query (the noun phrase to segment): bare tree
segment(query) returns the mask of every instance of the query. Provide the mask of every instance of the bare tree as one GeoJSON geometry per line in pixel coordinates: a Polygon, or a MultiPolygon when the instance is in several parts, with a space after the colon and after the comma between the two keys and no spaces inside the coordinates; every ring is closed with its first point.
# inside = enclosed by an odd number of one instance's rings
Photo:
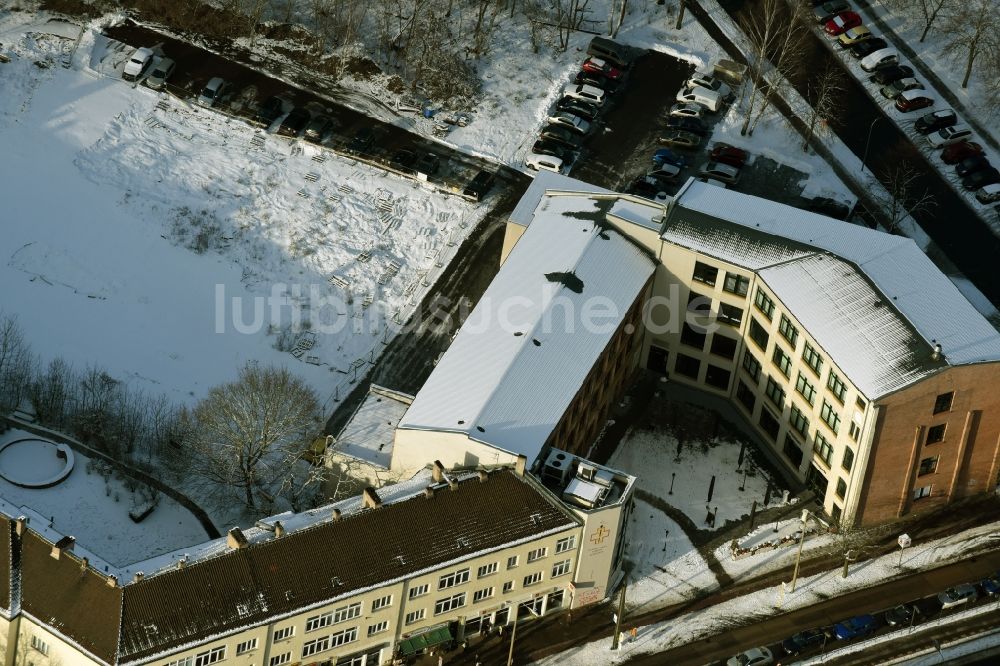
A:
{"type": "Polygon", "coordinates": [[[807,151],[815,130],[815,126],[819,120],[826,120],[840,109],[843,96],[846,90],[844,77],[841,68],[830,60],[821,71],[816,72],[807,84],[807,98],[811,105],[807,119],[808,131],[803,143],[803,151],[807,151]]]}
{"type": "Polygon", "coordinates": [[[29,384],[32,372],[32,364],[31,353],[15,316],[9,316],[0,312],[0,411],[6,412],[17,407],[23,398],[27,397],[29,384]]]}
{"type": "Polygon", "coordinates": [[[881,173],[879,178],[886,192],[874,192],[876,198],[880,203],[887,218],[887,232],[892,233],[896,232],[907,213],[915,215],[931,211],[938,204],[933,196],[920,182],[922,174],[908,162],[898,162],[893,166],[888,168],[881,173]]]}
{"type": "Polygon", "coordinates": [[[918,9],[924,26],[919,41],[922,43],[938,18],[943,18],[957,4],[957,0],[888,0],[884,3],[890,8],[899,12],[906,17],[913,14],[914,6],[918,9]]]}
{"type": "Polygon", "coordinates": [[[609,34],[611,38],[615,38],[624,21],[627,10],[628,0],[613,0],[609,5],[609,15],[608,19],[609,25],[609,34]]]}
{"type": "Polygon", "coordinates": [[[554,17],[557,28],[559,49],[563,51],[567,50],[571,34],[580,28],[588,11],[589,0],[552,0],[554,17]]]}
{"type": "Polygon", "coordinates": [[[285,368],[262,368],[249,363],[241,370],[237,380],[210,390],[208,396],[195,407],[191,415],[185,444],[190,456],[191,472],[213,489],[226,494],[240,494],[247,508],[255,511],[260,496],[267,493],[269,488],[281,487],[284,479],[293,472],[294,464],[302,455],[319,426],[319,406],[313,391],[285,368]]]}
{"type": "Polygon", "coordinates": [[[945,53],[965,58],[965,71],[961,86],[966,89],[976,62],[980,56],[994,52],[1000,47],[1000,5],[994,0],[969,0],[957,6],[946,17],[941,29],[946,34],[945,53]]]}

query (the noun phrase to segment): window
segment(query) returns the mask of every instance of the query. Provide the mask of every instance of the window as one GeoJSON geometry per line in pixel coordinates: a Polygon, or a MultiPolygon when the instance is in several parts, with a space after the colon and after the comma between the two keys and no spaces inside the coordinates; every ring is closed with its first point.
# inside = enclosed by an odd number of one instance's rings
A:
{"type": "Polygon", "coordinates": [[[769,335],[762,325],[760,325],[755,318],[752,318],[749,327],[749,336],[760,349],[766,351],[767,345],[768,345],[769,335]]]}
{"type": "Polygon", "coordinates": [[[508,593],[513,590],[514,583],[511,581],[509,581],[504,583],[503,588],[503,593],[508,593]]]}
{"type": "Polygon", "coordinates": [[[939,424],[929,428],[927,432],[926,444],[930,445],[936,443],[943,441],[945,437],[946,428],[946,424],[939,424]]]}
{"type": "Polygon", "coordinates": [[[193,661],[193,657],[189,656],[184,658],[169,662],[164,666],[192,666],[193,661]]]}
{"type": "Polygon", "coordinates": [[[819,376],[822,368],[823,360],[821,356],[809,343],[805,343],[803,354],[802,358],[818,377],[819,376]]]}
{"type": "Polygon", "coordinates": [[[765,392],[768,397],[779,409],[783,409],[785,396],[785,391],[781,386],[770,377],[768,378],[765,392]]]}
{"type": "Polygon", "coordinates": [[[353,641],[357,639],[357,628],[353,627],[333,634],[330,637],[332,647],[336,647],[353,641]]]}
{"type": "Polygon", "coordinates": [[[272,639],[272,642],[277,642],[288,639],[294,635],[294,626],[289,626],[274,631],[272,639]]]}
{"type": "Polygon", "coordinates": [[[840,379],[838,375],[831,370],[828,379],[827,387],[836,399],[842,404],[844,403],[844,398],[846,394],[847,388],[844,382],[840,379]]]}
{"type": "Polygon", "coordinates": [[[745,371],[753,378],[755,382],[759,382],[761,371],[761,363],[752,355],[748,349],[745,349],[744,352],[742,366],[745,371]]]}
{"type": "Polygon", "coordinates": [[[814,440],[814,452],[829,466],[831,463],[833,448],[831,444],[818,432],[816,432],[814,440]]]}
{"type": "Polygon", "coordinates": [[[562,553],[571,550],[575,547],[575,536],[571,536],[564,538],[560,539],[556,542],[555,551],[556,554],[562,553]]]}
{"type": "Polygon", "coordinates": [[[507,569],[509,570],[517,567],[519,562],[519,556],[515,555],[509,557],[507,561],[507,569]]]}
{"type": "Polygon", "coordinates": [[[405,624],[409,625],[424,619],[426,615],[426,609],[421,609],[417,610],[407,613],[405,617],[405,624]]]}
{"type": "Polygon", "coordinates": [[[786,315],[782,314],[780,319],[779,328],[780,333],[790,345],[794,352],[797,342],[798,330],[786,315]]]}
{"type": "Polygon", "coordinates": [[[258,647],[258,639],[254,638],[249,640],[238,643],[236,647],[236,655],[238,656],[250,652],[254,650],[258,647]]]}
{"type": "Polygon", "coordinates": [[[393,595],[387,595],[373,600],[371,609],[373,613],[374,612],[391,606],[393,599],[393,595]]]}
{"type": "Polygon", "coordinates": [[[857,442],[859,438],[861,429],[859,425],[854,421],[852,421],[849,426],[849,435],[853,441],[857,442]]]}
{"type": "Polygon", "coordinates": [[[389,623],[386,619],[375,624],[368,626],[367,632],[367,636],[370,637],[388,630],[389,623]]]}
{"type": "Polygon", "coordinates": [[[290,651],[271,657],[269,661],[269,666],[282,666],[290,662],[292,654],[290,651]]]}
{"type": "Polygon", "coordinates": [[[302,658],[306,658],[316,654],[330,649],[330,636],[324,636],[306,642],[303,644],[302,651],[302,658]]]}
{"type": "Polygon", "coordinates": [[[550,578],[556,578],[567,574],[570,572],[571,560],[566,560],[562,561],[555,564],[552,569],[550,578]]]}
{"type": "Polygon", "coordinates": [[[713,337],[710,350],[711,354],[732,360],[735,356],[737,345],[736,339],[716,333],[713,337]]]}
{"type": "Polygon", "coordinates": [[[697,359],[678,352],[675,359],[675,371],[679,374],[693,379],[697,379],[700,369],[701,362],[697,359]]]}
{"type": "Polygon", "coordinates": [[[931,485],[921,487],[917,488],[913,491],[913,499],[916,500],[931,496],[933,486],[931,485]]]}
{"type": "Polygon", "coordinates": [[[455,594],[455,595],[438,600],[435,604],[434,614],[437,615],[465,606],[466,600],[466,593],[455,594]]]}
{"type": "Polygon", "coordinates": [[[30,642],[31,647],[42,654],[47,656],[49,653],[49,645],[44,641],[37,636],[33,635],[32,634],[30,642]]]}
{"type": "Polygon", "coordinates": [[[740,402],[746,409],[749,412],[753,412],[755,405],[756,398],[753,392],[746,385],[741,379],[738,383],[736,391],[736,396],[740,402]]]}
{"type": "Polygon", "coordinates": [[[847,484],[842,478],[838,478],[835,492],[837,497],[843,499],[846,493],[847,488],[847,484]]]}
{"type": "Polygon", "coordinates": [[[194,662],[194,666],[207,666],[221,661],[225,659],[226,647],[224,646],[219,646],[195,655],[194,662]]]}
{"type": "Polygon", "coordinates": [[[789,422],[792,428],[804,437],[807,436],[809,427],[809,420],[801,410],[794,404],[791,406],[789,422]]]}
{"type": "Polygon", "coordinates": [[[718,268],[700,262],[696,262],[692,278],[693,280],[707,284],[711,286],[715,286],[718,275],[718,268]]]}
{"type": "Polygon", "coordinates": [[[470,574],[470,569],[466,568],[440,577],[439,582],[439,590],[448,588],[465,583],[469,580],[470,574]]]}
{"type": "Polygon", "coordinates": [[[858,409],[863,413],[866,408],[866,403],[864,399],[863,400],[860,396],[856,398],[856,405],[858,409]]]}
{"type": "Polygon", "coordinates": [[[712,298],[702,295],[694,291],[690,291],[688,297],[687,310],[689,314],[689,319],[702,326],[706,325],[710,322],[712,298]]]}
{"type": "Polygon", "coordinates": [[[727,272],[723,287],[724,291],[740,296],[744,296],[748,293],[749,281],[747,277],[737,274],[727,272]]]}
{"type": "Polygon", "coordinates": [[[336,609],[333,614],[333,623],[338,623],[358,617],[361,613],[361,603],[359,602],[336,609]]]}
{"type": "Polygon", "coordinates": [[[773,319],[774,303],[759,286],[756,291],[754,300],[756,308],[769,320],[773,319]]]}
{"type": "Polygon", "coordinates": [[[950,392],[936,396],[936,398],[933,413],[935,414],[950,411],[952,406],[954,392],[950,392]]]}
{"type": "Polygon", "coordinates": [[[772,357],[772,362],[782,373],[787,379],[790,375],[791,357],[778,345],[776,345],[772,357]]]}
{"type": "Polygon", "coordinates": [[[308,618],[306,622],[305,629],[306,633],[329,626],[333,623],[333,611],[308,618]]]}
{"type": "Polygon", "coordinates": [[[686,322],[682,326],[681,336],[680,340],[682,344],[702,350],[704,348],[707,336],[704,332],[698,332],[686,322]]]}
{"type": "Polygon", "coordinates": [[[536,572],[524,577],[523,582],[523,587],[527,587],[541,582],[543,576],[542,572],[536,572]]]}
{"type": "Polygon", "coordinates": [[[803,452],[799,443],[792,437],[786,434],[784,442],[783,451],[784,455],[793,463],[796,468],[800,467],[803,459],[803,452]]]}
{"type": "Polygon", "coordinates": [[[473,598],[473,603],[477,603],[494,596],[495,587],[488,587],[475,592],[473,598]]]}
{"type": "Polygon", "coordinates": [[[918,476],[934,473],[937,467],[939,459],[939,456],[935,456],[922,459],[919,466],[918,476]]]}
{"type": "Polygon", "coordinates": [[[843,469],[849,472],[853,468],[854,454],[853,450],[848,447],[845,449],[842,461],[842,465],[843,469]]]}
{"type": "Polygon", "coordinates": [[[477,578],[482,578],[494,574],[498,571],[498,562],[494,562],[489,564],[485,565],[479,567],[477,571],[477,578]]]}
{"type": "Polygon", "coordinates": [[[429,589],[429,584],[421,584],[410,589],[409,594],[409,598],[412,599],[422,596],[428,593],[429,589]]]}
{"type": "Polygon", "coordinates": [[[839,428],[840,418],[839,414],[836,413],[832,404],[825,400],[824,399],[820,414],[822,421],[827,424],[834,434],[837,434],[839,428]]]}
{"type": "Polygon", "coordinates": [[[527,562],[530,563],[538,560],[544,558],[547,554],[547,548],[544,547],[530,550],[527,557],[527,562]]]}
{"type": "Polygon", "coordinates": [[[728,390],[731,375],[730,371],[708,363],[705,378],[705,383],[716,388],[723,390],[728,390]]]}
{"type": "Polygon", "coordinates": [[[742,323],[743,315],[743,309],[738,307],[723,303],[720,302],[717,320],[721,323],[737,327],[742,323]]]}
{"type": "Polygon", "coordinates": [[[814,405],[815,391],[815,387],[801,371],[798,374],[796,385],[796,390],[810,405],[814,405]]]}
{"type": "Polygon", "coordinates": [[[759,419],[759,423],[764,431],[769,435],[774,442],[775,440],[776,442],[780,426],[776,418],[768,409],[764,408],[761,412],[759,419]]]}

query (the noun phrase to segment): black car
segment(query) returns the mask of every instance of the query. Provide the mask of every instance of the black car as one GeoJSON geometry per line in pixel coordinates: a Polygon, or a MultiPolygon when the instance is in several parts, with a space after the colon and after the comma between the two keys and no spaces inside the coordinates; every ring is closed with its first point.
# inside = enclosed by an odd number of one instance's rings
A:
{"type": "Polygon", "coordinates": [[[255,117],[258,122],[266,126],[270,126],[276,119],[282,115],[286,100],[279,96],[271,96],[258,106],[255,117]]]}
{"type": "Polygon", "coordinates": [[[295,137],[300,134],[311,119],[311,113],[303,107],[296,107],[289,113],[279,126],[277,133],[286,136],[295,137]]]}
{"type": "Polygon", "coordinates": [[[565,96],[559,100],[556,106],[557,111],[565,111],[592,122],[597,118],[600,112],[600,108],[587,102],[570,97],[565,96]]]}
{"type": "Polygon", "coordinates": [[[888,625],[894,627],[909,625],[912,621],[916,610],[914,606],[906,604],[900,604],[885,612],[884,618],[888,625]]]}
{"type": "Polygon", "coordinates": [[[609,94],[614,94],[619,88],[619,83],[614,81],[599,74],[580,70],[573,81],[578,85],[590,85],[598,88],[609,94]]]}
{"type": "Polygon", "coordinates": [[[822,645],[826,641],[827,637],[826,633],[820,629],[810,629],[795,634],[782,642],[782,649],[789,655],[793,656],[816,646],[822,645]]]}
{"type": "Polygon", "coordinates": [[[700,120],[693,118],[683,118],[673,117],[668,119],[665,125],[667,129],[677,129],[691,132],[705,137],[711,131],[700,120]]]}
{"type": "Polygon", "coordinates": [[[964,177],[976,172],[990,167],[991,165],[988,159],[984,155],[981,154],[969,157],[963,160],[956,165],[955,170],[958,175],[964,177]]]}
{"type": "Polygon", "coordinates": [[[626,193],[652,200],[656,200],[661,194],[665,195],[662,185],[656,179],[643,176],[632,182],[626,190],[626,193]]]}
{"type": "Polygon", "coordinates": [[[580,137],[567,129],[557,126],[550,125],[543,128],[539,135],[541,139],[547,139],[565,146],[569,148],[575,148],[579,146],[580,141],[580,137]]]}
{"type": "Polygon", "coordinates": [[[428,152],[426,152],[420,155],[414,167],[416,171],[428,175],[433,175],[438,171],[440,164],[440,159],[438,155],[428,152]]]}
{"type": "Polygon", "coordinates": [[[846,204],[831,198],[825,197],[816,197],[809,200],[806,205],[806,210],[845,221],[851,211],[851,207],[846,204]]]}
{"type": "Polygon", "coordinates": [[[347,150],[353,153],[368,153],[374,145],[376,138],[376,133],[373,127],[364,127],[358,130],[348,145],[347,150]]]}
{"type": "Polygon", "coordinates": [[[329,116],[323,115],[316,115],[309,123],[306,127],[304,134],[304,138],[311,142],[318,143],[322,141],[325,136],[334,128],[334,122],[329,116]]]}
{"type": "Polygon", "coordinates": [[[989,167],[973,172],[964,178],[962,182],[963,187],[968,190],[976,190],[986,185],[994,183],[1000,182],[1000,171],[993,167],[989,167]]]}
{"type": "Polygon", "coordinates": [[[861,59],[876,51],[887,47],[887,42],[883,39],[879,37],[873,37],[853,45],[850,49],[851,56],[856,59],[861,59]]]}
{"type": "Polygon", "coordinates": [[[886,85],[894,82],[900,79],[912,77],[914,72],[911,67],[903,65],[894,65],[879,69],[868,79],[872,82],[881,85],[886,85]]]}
{"type": "Polygon", "coordinates": [[[406,172],[411,172],[417,161],[418,157],[414,151],[406,149],[402,149],[395,152],[390,159],[390,165],[399,170],[406,172]]]}
{"type": "Polygon", "coordinates": [[[565,162],[571,161],[572,154],[572,150],[564,145],[550,139],[543,138],[536,141],[532,147],[532,152],[541,155],[549,155],[557,157],[561,159],[565,162]]]}
{"type": "Polygon", "coordinates": [[[954,111],[947,109],[932,112],[924,115],[917,120],[914,125],[914,130],[921,135],[926,135],[944,128],[950,127],[956,124],[958,119],[954,111]]]}
{"type": "Polygon", "coordinates": [[[479,201],[487,194],[492,187],[495,179],[495,174],[491,172],[483,170],[478,172],[466,186],[463,191],[463,195],[479,201]]]}
{"type": "Polygon", "coordinates": [[[837,14],[851,8],[848,2],[841,0],[828,1],[815,8],[814,15],[817,22],[821,24],[829,21],[837,14]]]}

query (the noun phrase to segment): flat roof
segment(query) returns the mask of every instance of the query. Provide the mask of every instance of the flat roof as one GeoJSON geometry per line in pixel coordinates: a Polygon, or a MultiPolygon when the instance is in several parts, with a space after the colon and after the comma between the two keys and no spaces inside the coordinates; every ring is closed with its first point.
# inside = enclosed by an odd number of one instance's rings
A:
{"type": "Polygon", "coordinates": [[[397,425],[412,401],[412,397],[374,384],[369,387],[369,392],[337,437],[333,447],[334,451],[363,461],[387,470],[390,465],[394,432],[397,425]]]}

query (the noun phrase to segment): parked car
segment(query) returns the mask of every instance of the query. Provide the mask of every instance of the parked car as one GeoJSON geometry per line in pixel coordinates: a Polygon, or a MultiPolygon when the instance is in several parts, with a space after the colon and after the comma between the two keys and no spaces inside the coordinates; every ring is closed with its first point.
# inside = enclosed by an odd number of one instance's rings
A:
{"type": "Polygon", "coordinates": [[[992,166],[990,162],[986,156],[982,154],[975,154],[960,161],[955,167],[955,171],[958,176],[963,177],[967,176],[975,172],[988,168],[992,166]]]}
{"type": "Polygon", "coordinates": [[[697,72],[685,82],[685,87],[700,87],[718,93],[722,99],[731,99],[733,94],[731,88],[719,79],[704,73],[697,72]]]}
{"type": "MultiPolygon", "coordinates": [[[[976,198],[980,203],[989,204],[1000,201],[1000,183],[994,183],[983,186],[976,193],[976,198]]],[[[993,596],[1000,592],[1000,574],[996,574],[981,582],[985,594],[993,596]]]]}
{"type": "Polygon", "coordinates": [[[877,84],[882,85],[888,84],[900,79],[905,78],[912,77],[914,71],[909,66],[901,65],[895,65],[879,69],[869,77],[870,81],[877,84]]]}
{"type": "Polygon", "coordinates": [[[983,153],[983,148],[980,144],[973,142],[961,142],[952,145],[945,148],[941,155],[943,161],[947,164],[955,164],[969,157],[983,153]]]}
{"type": "Polygon", "coordinates": [[[914,124],[914,129],[918,134],[926,135],[944,128],[954,126],[957,122],[957,116],[953,110],[949,109],[944,109],[931,112],[920,117],[914,124]]]}
{"type": "Polygon", "coordinates": [[[665,126],[668,129],[678,129],[688,131],[701,136],[705,136],[711,132],[710,128],[706,127],[701,120],[693,118],[688,118],[672,117],[667,119],[665,126]]]}
{"type": "Polygon", "coordinates": [[[875,618],[869,614],[865,614],[850,618],[835,625],[833,633],[834,637],[838,640],[846,640],[869,635],[875,630],[875,618]]]}
{"type": "Polygon", "coordinates": [[[495,174],[489,171],[480,170],[465,187],[462,194],[479,202],[489,191],[492,187],[495,180],[495,174]]]}
{"type": "Polygon", "coordinates": [[[847,30],[862,25],[862,20],[860,15],[852,11],[842,11],[825,23],[824,30],[829,36],[838,36],[847,30]]]}
{"type": "Polygon", "coordinates": [[[283,114],[286,107],[292,104],[282,96],[275,95],[268,98],[257,107],[256,114],[256,121],[268,127],[283,114]]]}
{"type": "Polygon", "coordinates": [[[722,105],[722,96],[717,92],[698,86],[682,88],[676,95],[676,101],[697,104],[712,112],[718,111],[722,105]]]}
{"type": "Polygon", "coordinates": [[[693,103],[680,102],[672,106],[669,111],[669,116],[674,117],[682,117],[700,119],[702,118],[704,109],[700,105],[693,103]]]}
{"type": "Polygon", "coordinates": [[[152,60],[154,56],[153,49],[142,47],[135,50],[124,67],[122,74],[122,78],[126,81],[134,81],[140,77],[152,60]]]}
{"type": "Polygon", "coordinates": [[[699,146],[701,142],[701,137],[690,132],[675,129],[665,131],[659,139],[659,144],[681,148],[693,149],[699,146]]]}
{"type": "Polygon", "coordinates": [[[969,584],[963,584],[950,588],[936,596],[943,610],[946,609],[969,603],[975,601],[978,596],[974,587],[969,584]]]}
{"type": "Polygon", "coordinates": [[[370,126],[359,128],[347,146],[347,151],[353,153],[368,153],[374,146],[377,136],[374,128],[370,126]]]}
{"type": "Polygon", "coordinates": [[[717,143],[712,149],[709,155],[709,159],[714,162],[718,162],[739,168],[744,166],[749,156],[748,152],[742,149],[723,143],[717,143]]]}
{"type": "Polygon", "coordinates": [[[953,126],[944,128],[928,135],[927,139],[930,145],[934,148],[942,148],[952,144],[965,141],[971,137],[972,131],[970,127],[963,125],[955,125],[953,126]]]}
{"type": "Polygon", "coordinates": [[[632,182],[626,189],[626,193],[657,201],[665,201],[668,197],[662,185],[657,179],[645,176],[641,176],[632,182]]]}
{"type": "Polygon", "coordinates": [[[548,123],[555,126],[564,127],[577,134],[584,135],[590,132],[591,127],[590,123],[586,120],[567,111],[562,111],[548,117],[548,123]]]}
{"type": "Polygon", "coordinates": [[[993,167],[989,167],[974,172],[965,177],[962,182],[964,188],[968,190],[977,190],[981,187],[995,183],[1000,182],[1000,171],[993,167]]]}
{"type": "Polygon", "coordinates": [[[696,181],[707,184],[724,189],[729,189],[728,185],[722,182],[709,177],[701,176],[697,176],[695,179],[696,181]]]}
{"type": "Polygon", "coordinates": [[[896,627],[909,625],[913,619],[916,610],[914,606],[907,604],[900,604],[885,612],[884,619],[889,626],[896,627]]]}
{"type": "Polygon", "coordinates": [[[169,58],[161,58],[145,81],[145,85],[150,88],[156,90],[162,89],[167,80],[173,73],[176,67],[175,61],[169,58]]]}
{"type": "Polygon", "coordinates": [[[334,122],[329,116],[323,115],[316,115],[305,128],[304,138],[310,142],[319,143],[331,132],[334,126],[334,122]]]}
{"type": "Polygon", "coordinates": [[[773,655],[767,647],[756,647],[734,656],[727,660],[726,666],[769,666],[774,663],[773,655]]]}
{"type": "Polygon", "coordinates": [[[559,101],[556,106],[556,112],[567,112],[582,118],[592,123],[596,120],[600,113],[600,107],[585,101],[564,95],[559,101]]]}
{"type": "Polygon", "coordinates": [[[590,56],[595,56],[609,62],[619,68],[626,69],[630,65],[631,59],[631,52],[629,47],[618,43],[608,38],[599,36],[593,38],[588,46],[587,53],[590,56]]]}
{"type": "Polygon", "coordinates": [[[429,176],[435,174],[440,167],[440,158],[437,154],[429,152],[424,152],[419,156],[414,169],[418,172],[429,176]]]}
{"type": "Polygon", "coordinates": [[[688,162],[687,158],[674,152],[667,148],[661,148],[656,150],[653,155],[652,160],[654,167],[658,167],[662,165],[667,164],[679,167],[683,167],[687,166],[688,162]]]}
{"type": "Polygon", "coordinates": [[[895,106],[898,111],[906,113],[933,106],[934,102],[933,98],[927,96],[923,91],[917,90],[910,90],[902,93],[895,99],[895,106]]]}
{"type": "Polygon", "coordinates": [[[898,54],[894,49],[884,48],[877,51],[873,52],[861,59],[860,64],[861,68],[866,72],[871,72],[884,67],[893,66],[898,64],[898,54]]]}
{"type": "Polygon", "coordinates": [[[202,90],[196,101],[200,105],[210,108],[222,102],[229,94],[232,86],[221,77],[212,77],[202,90]]]}
{"type": "Polygon", "coordinates": [[[564,90],[565,95],[580,100],[587,102],[599,107],[604,105],[606,97],[605,91],[591,85],[581,84],[583,85],[572,85],[564,90]]]}
{"type": "Polygon", "coordinates": [[[854,45],[871,38],[874,36],[866,26],[861,25],[846,31],[838,37],[838,43],[841,48],[848,48],[854,45]]]}
{"type": "Polygon", "coordinates": [[[794,656],[806,650],[825,643],[827,636],[823,630],[819,629],[810,629],[795,634],[782,642],[782,649],[789,655],[794,656]]]}
{"type": "Polygon", "coordinates": [[[540,138],[549,140],[560,144],[570,148],[577,148],[580,143],[580,139],[579,135],[563,127],[549,125],[542,128],[539,135],[540,138]]]}
{"type": "Polygon", "coordinates": [[[867,56],[876,51],[886,48],[888,44],[884,39],[877,37],[873,37],[869,39],[856,44],[850,47],[850,54],[852,58],[859,60],[867,56]]]}
{"type": "Polygon", "coordinates": [[[418,159],[417,155],[413,150],[407,149],[400,149],[395,152],[390,159],[390,165],[398,170],[405,172],[411,172],[418,159]]]}
{"type": "Polygon", "coordinates": [[[849,3],[843,0],[825,1],[814,9],[814,15],[817,23],[824,24],[831,20],[839,13],[850,9],[849,3]]]}
{"type": "Polygon", "coordinates": [[[837,200],[827,197],[814,197],[808,201],[805,207],[808,211],[820,214],[837,219],[844,220],[850,215],[851,207],[847,204],[837,200]]]}
{"type": "Polygon", "coordinates": [[[709,162],[702,166],[699,172],[700,176],[711,178],[733,185],[738,184],[740,173],[740,169],[731,165],[718,162],[709,162]]]}
{"type": "Polygon", "coordinates": [[[576,75],[574,81],[577,85],[585,85],[592,86],[601,90],[608,94],[615,94],[618,90],[620,84],[614,80],[607,78],[600,74],[581,70],[576,75]]]}
{"type": "Polygon", "coordinates": [[[536,171],[545,170],[557,173],[561,173],[563,166],[563,159],[552,155],[544,155],[532,153],[525,158],[525,165],[530,169],[536,171]]]}
{"type": "Polygon", "coordinates": [[[311,113],[303,107],[295,107],[282,121],[276,133],[280,135],[296,138],[305,128],[311,119],[311,113]]]}
{"type": "Polygon", "coordinates": [[[899,79],[882,87],[880,90],[881,95],[886,98],[892,100],[899,96],[903,92],[910,90],[921,90],[925,89],[924,85],[916,79],[912,78],[907,78],[899,79]]]}
{"type": "Polygon", "coordinates": [[[652,178],[658,181],[662,184],[675,184],[682,170],[681,167],[669,164],[663,164],[660,166],[646,173],[646,178],[652,178]]]}
{"type": "Polygon", "coordinates": [[[617,81],[623,77],[624,71],[614,66],[609,62],[601,58],[591,56],[583,63],[582,67],[583,71],[599,74],[609,79],[617,81]]]}
{"type": "Polygon", "coordinates": [[[564,145],[548,139],[539,139],[533,144],[532,153],[543,155],[550,155],[561,158],[565,164],[570,162],[573,155],[573,151],[564,145]]]}

